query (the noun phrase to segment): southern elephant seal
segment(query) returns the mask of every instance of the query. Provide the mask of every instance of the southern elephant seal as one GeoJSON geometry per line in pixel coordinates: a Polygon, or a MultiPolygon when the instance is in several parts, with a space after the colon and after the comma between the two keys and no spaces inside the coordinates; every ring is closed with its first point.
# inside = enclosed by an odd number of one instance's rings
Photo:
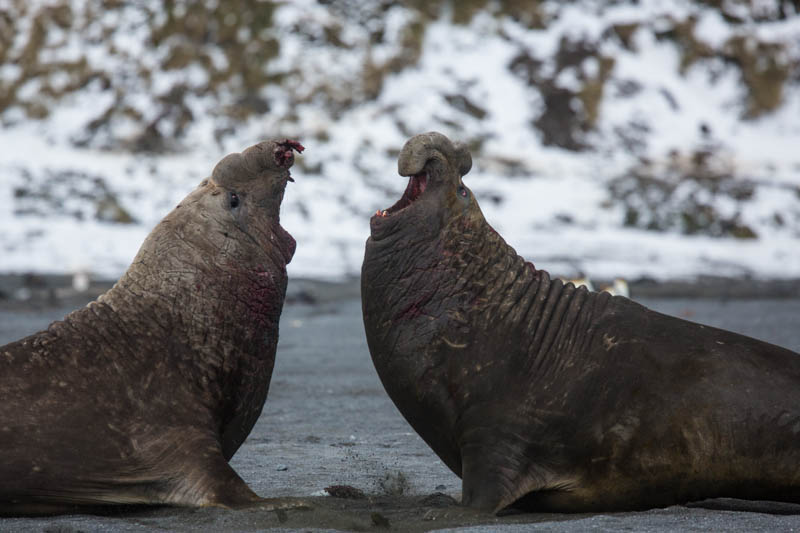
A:
{"type": "Polygon", "coordinates": [[[295,241],[279,224],[279,210],[296,151],[304,149],[296,141],[266,141],[220,160],[209,177],[157,225],[143,243],[131,266],[113,288],[85,307],[52,324],[48,329],[0,348],[0,514],[61,512],[74,506],[116,504],[170,504],[190,506],[270,506],[270,501],[259,498],[228,464],[258,418],[268,393],[278,337],[278,325],[287,283],[286,265],[295,252],[295,241]]]}
{"type": "Polygon", "coordinates": [[[463,504],[494,513],[510,505],[532,510],[570,512],[644,509],[713,497],[729,497],[800,502],[800,357],[794,352],[744,336],[657,313],[623,297],[589,291],[554,279],[522,258],[487,224],[472,192],[461,181],[472,165],[468,150],[435,132],[410,138],[399,155],[399,173],[410,178],[404,194],[394,206],[373,216],[362,271],[363,318],[371,357],[388,394],[411,425],[462,482],[463,504]]]}

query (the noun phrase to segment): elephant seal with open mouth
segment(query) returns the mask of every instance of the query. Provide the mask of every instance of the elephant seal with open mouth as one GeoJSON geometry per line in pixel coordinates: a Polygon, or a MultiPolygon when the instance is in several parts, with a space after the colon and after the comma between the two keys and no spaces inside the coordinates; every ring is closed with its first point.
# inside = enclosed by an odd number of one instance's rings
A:
{"type": "Polygon", "coordinates": [[[98,300],[52,324],[48,329],[0,348],[0,514],[63,512],[73,507],[112,504],[164,504],[231,507],[282,504],[259,498],[227,463],[255,424],[267,396],[278,338],[278,325],[287,283],[286,265],[295,253],[295,241],[279,224],[279,210],[296,151],[304,150],[297,141],[266,141],[222,159],[207,178],[153,229],[121,280],[98,300]]]}
{"type": "Polygon", "coordinates": [[[800,355],[745,336],[656,313],[624,297],[594,292],[555,280],[523,259],[487,224],[471,191],[461,181],[472,165],[469,153],[439,133],[429,133],[410,138],[399,155],[399,173],[410,178],[404,195],[394,206],[373,216],[362,271],[363,315],[369,350],[383,385],[402,414],[447,466],[463,479],[463,504],[493,513],[510,506],[542,511],[573,512],[645,509],[714,497],[800,502],[800,355]]]}

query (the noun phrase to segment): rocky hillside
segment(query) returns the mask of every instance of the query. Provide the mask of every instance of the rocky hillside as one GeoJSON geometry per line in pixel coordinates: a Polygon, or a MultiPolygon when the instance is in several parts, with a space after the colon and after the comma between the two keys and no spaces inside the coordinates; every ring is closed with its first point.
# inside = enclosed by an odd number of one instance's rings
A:
{"type": "Polygon", "coordinates": [[[298,253],[290,268],[295,275],[338,277],[358,274],[370,213],[392,204],[406,184],[395,171],[395,157],[407,136],[434,129],[471,144],[475,166],[467,178],[491,223],[522,253],[539,265],[566,275],[674,278],[710,274],[764,277],[800,277],[800,2],[796,0],[657,1],[422,1],[305,0],[293,2],[209,1],[7,0],[0,4],[0,196],[0,271],[65,272],[80,268],[107,276],[120,275],[149,229],[225,155],[266,137],[297,136],[307,147],[284,205],[283,223],[298,239],[298,253]]]}

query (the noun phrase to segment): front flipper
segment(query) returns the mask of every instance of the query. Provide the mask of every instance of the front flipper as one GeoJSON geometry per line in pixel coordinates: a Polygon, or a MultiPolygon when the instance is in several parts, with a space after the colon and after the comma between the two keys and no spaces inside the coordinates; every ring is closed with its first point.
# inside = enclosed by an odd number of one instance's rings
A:
{"type": "Polygon", "coordinates": [[[188,453],[184,455],[171,466],[173,481],[164,503],[194,506],[216,506],[234,509],[256,509],[270,511],[311,508],[308,503],[296,498],[262,498],[253,492],[229,464],[224,455],[221,445],[211,437],[199,437],[194,440],[194,446],[184,447],[188,453]]]}
{"type": "Polygon", "coordinates": [[[576,484],[575,480],[533,462],[524,455],[525,448],[515,446],[513,441],[495,436],[493,445],[462,445],[462,504],[486,512],[495,514],[530,494],[568,494],[576,484]]]}
{"type": "Polygon", "coordinates": [[[162,504],[197,507],[214,506],[229,508],[262,507],[271,510],[281,508],[296,508],[298,504],[279,500],[265,500],[252,491],[228,463],[223,453],[221,444],[214,434],[189,426],[166,428],[152,427],[148,432],[137,435],[132,441],[135,452],[121,464],[109,465],[85,476],[80,484],[73,480],[64,479],[58,493],[37,500],[53,503],[67,503],[81,505],[114,504],[162,504]]]}
{"type": "Polygon", "coordinates": [[[472,448],[466,448],[462,453],[462,504],[489,513],[496,513],[508,506],[525,494],[542,486],[538,481],[522,484],[519,470],[523,465],[518,464],[514,461],[509,462],[507,457],[500,458],[495,452],[490,450],[483,453],[480,449],[472,448]]]}
{"type": "Polygon", "coordinates": [[[106,475],[88,480],[59,480],[49,487],[33,488],[12,495],[0,494],[0,516],[46,515],[78,512],[118,505],[158,505],[162,504],[195,507],[213,506],[234,509],[245,509],[283,512],[287,510],[312,508],[307,502],[296,498],[262,498],[255,494],[224,459],[218,446],[209,448],[204,452],[198,446],[198,454],[178,460],[174,455],[164,457],[150,468],[118,471],[111,477],[106,475]]]}
{"type": "Polygon", "coordinates": [[[254,493],[226,461],[219,447],[215,447],[202,452],[200,456],[187,458],[176,470],[165,503],[193,506],[218,506],[232,508],[240,508],[259,504],[262,499],[254,493]]]}

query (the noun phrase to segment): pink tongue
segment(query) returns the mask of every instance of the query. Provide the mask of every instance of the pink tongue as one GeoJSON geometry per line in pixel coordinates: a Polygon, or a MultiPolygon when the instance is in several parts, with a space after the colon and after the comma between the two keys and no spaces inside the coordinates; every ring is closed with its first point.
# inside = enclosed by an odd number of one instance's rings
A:
{"type": "Polygon", "coordinates": [[[424,191],[426,187],[427,181],[427,177],[424,173],[415,177],[412,184],[412,193],[411,195],[413,199],[418,198],[424,191]]]}

